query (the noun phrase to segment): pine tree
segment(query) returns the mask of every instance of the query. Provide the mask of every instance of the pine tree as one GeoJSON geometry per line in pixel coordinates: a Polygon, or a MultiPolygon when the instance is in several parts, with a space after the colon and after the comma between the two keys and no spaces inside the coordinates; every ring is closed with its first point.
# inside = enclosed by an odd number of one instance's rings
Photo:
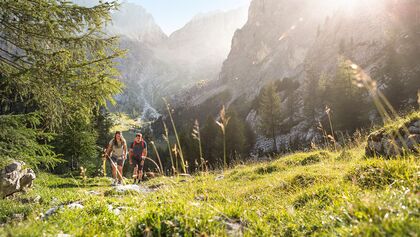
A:
{"type": "Polygon", "coordinates": [[[56,153],[63,155],[63,159],[67,161],[67,162],[58,166],[55,171],[60,173],[64,173],[70,170],[73,171],[78,170],[82,166],[90,172],[95,171],[100,166],[99,162],[102,161],[98,157],[98,149],[96,149],[96,144],[98,136],[92,124],[87,123],[83,120],[75,120],[71,125],[66,127],[64,131],[58,134],[53,144],[55,148],[56,153]]]}
{"type": "Polygon", "coordinates": [[[114,2],[101,3],[91,8],[79,6],[68,1],[43,0],[25,1],[5,0],[0,3],[0,51],[0,70],[2,79],[1,84],[2,91],[0,97],[2,114],[15,113],[24,113],[37,111],[43,114],[43,126],[54,132],[75,119],[91,119],[92,108],[98,105],[105,105],[107,100],[112,100],[112,96],[120,91],[121,85],[115,78],[117,73],[113,59],[122,55],[122,51],[118,47],[117,37],[108,37],[102,31],[105,25],[110,19],[110,11],[116,9],[118,3],[114,2]]]}
{"type": "Polygon", "coordinates": [[[364,91],[353,83],[354,77],[353,73],[350,67],[350,63],[342,58],[340,58],[339,61],[335,79],[330,81],[328,96],[328,103],[331,109],[333,123],[337,128],[337,130],[353,132],[358,128],[363,127],[367,121],[366,109],[367,105],[364,99],[364,91]]]}
{"type": "Polygon", "coordinates": [[[293,124],[294,122],[294,116],[297,111],[298,99],[297,93],[296,90],[294,90],[289,92],[288,91],[286,105],[287,114],[290,119],[289,120],[290,124],[293,124]]]}
{"type": "Polygon", "coordinates": [[[306,72],[306,77],[304,85],[303,100],[303,109],[305,116],[313,121],[315,120],[317,107],[318,108],[320,106],[319,95],[319,76],[311,66],[309,66],[306,72]]]}
{"type": "Polygon", "coordinates": [[[112,138],[112,134],[110,134],[110,130],[113,124],[112,120],[109,116],[109,114],[108,110],[104,107],[103,107],[98,110],[94,112],[93,121],[94,128],[97,134],[98,134],[98,138],[96,143],[98,147],[106,147],[108,143],[112,138]]]}
{"type": "Polygon", "coordinates": [[[398,54],[395,48],[395,39],[391,39],[387,46],[386,51],[386,60],[385,65],[383,69],[383,74],[387,88],[385,90],[385,95],[393,107],[398,110],[402,107],[403,101],[406,97],[406,87],[402,78],[401,71],[402,71],[401,67],[401,63],[398,58],[398,54]]]}
{"type": "Polygon", "coordinates": [[[276,136],[280,126],[281,120],[280,108],[281,104],[280,96],[277,92],[275,84],[271,82],[263,88],[261,92],[259,107],[259,114],[260,118],[259,123],[259,129],[263,135],[272,139],[273,141],[273,151],[277,153],[277,147],[276,136]]]}
{"type": "MultiPolygon", "coordinates": [[[[14,147],[20,144],[10,139],[4,144],[7,148],[6,152],[1,154],[2,159],[7,153],[15,155],[14,159],[22,159],[32,165],[42,164],[52,166],[57,160],[48,139],[39,139],[45,136],[45,131],[58,133],[57,141],[65,139],[66,132],[70,132],[80,139],[81,150],[74,149],[70,156],[79,157],[90,157],[96,153],[92,150],[83,150],[88,146],[92,146],[87,149],[95,149],[96,134],[92,127],[84,127],[91,123],[93,112],[101,106],[105,106],[107,101],[113,101],[113,95],[121,91],[122,84],[115,78],[118,74],[115,68],[115,59],[124,53],[118,48],[117,38],[107,36],[102,31],[107,22],[111,19],[110,12],[118,7],[116,1],[104,3],[100,2],[96,7],[82,7],[68,1],[44,0],[23,1],[3,0],[0,4],[0,120],[6,120],[18,126],[12,126],[7,130],[10,137],[19,138],[23,131],[29,135],[28,139],[20,139],[34,148],[30,150],[14,147]],[[33,121],[28,124],[21,121],[33,121]],[[82,134],[85,132],[92,132],[92,134],[82,134]],[[37,117],[34,123],[33,116],[37,117]],[[81,152],[86,155],[77,155],[81,152]]],[[[62,150],[58,146],[56,150],[62,150]]]]}
{"type": "Polygon", "coordinates": [[[26,115],[6,115],[0,116],[0,168],[4,167],[9,162],[15,159],[19,159],[32,167],[37,167],[41,166],[48,168],[53,167],[62,160],[53,152],[52,147],[47,143],[53,138],[52,134],[44,132],[37,128],[41,122],[41,117],[36,114],[28,114],[26,115]]]}

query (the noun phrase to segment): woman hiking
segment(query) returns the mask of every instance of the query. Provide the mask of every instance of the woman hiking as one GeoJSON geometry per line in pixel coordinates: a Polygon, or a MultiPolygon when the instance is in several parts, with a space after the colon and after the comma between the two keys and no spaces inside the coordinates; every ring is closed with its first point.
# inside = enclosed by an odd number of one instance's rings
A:
{"type": "Polygon", "coordinates": [[[122,184],[122,180],[123,178],[122,173],[124,162],[126,158],[126,153],[127,149],[126,142],[122,135],[120,131],[116,131],[114,137],[109,143],[106,153],[110,158],[111,162],[113,180],[112,185],[122,184]]]}
{"type": "Polygon", "coordinates": [[[143,170],[145,157],[147,156],[147,144],[144,140],[141,133],[137,133],[134,141],[130,146],[129,155],[129,159],[130,165],[134,166],[133,176],[134,180],[134,183],[139,183],[142,181],[143,175],[143,170]]]}

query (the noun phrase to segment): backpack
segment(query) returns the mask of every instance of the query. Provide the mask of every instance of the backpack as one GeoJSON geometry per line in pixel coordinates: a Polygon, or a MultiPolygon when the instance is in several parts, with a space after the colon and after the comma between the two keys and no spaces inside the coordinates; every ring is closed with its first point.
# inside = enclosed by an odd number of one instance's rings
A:
{"type": "Polygon", "coordinates": [[[139,155],[138,151],[136,154],[135,150],[136,152],[135,146],[138,146],[138,144],[134,142],[132,143],[130,147],[133,151],[133,155],[139,157],[137,156],[141,156],[143,155],[143,151],[146,147],[147,148],[146,144],[144,140],[142,140],[140,144],[141,144],[141,150],[139,155]]]}

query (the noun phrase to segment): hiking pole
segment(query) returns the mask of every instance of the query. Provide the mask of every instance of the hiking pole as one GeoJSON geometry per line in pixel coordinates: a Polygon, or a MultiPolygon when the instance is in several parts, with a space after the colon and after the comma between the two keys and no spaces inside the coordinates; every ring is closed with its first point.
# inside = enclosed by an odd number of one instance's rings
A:
{"type": "MultiPolygon", "coordinates": [[[[108,154],[105,154],[108,158],[110,161],[112,166],[116,169],[117,175],[120,175],[121,179],[123,185],[125,185],[125,183],[122,175],[118,169],[118,167],[112,160],[108,154]]],[[[124,164],[124,161],[123,162],[124,164]]]]}
{"type": "Polygon", "coordinates": [[[103,150],[102,158],[102,162],[103,176],[106,177],[106,155],[105,157],[106,153],[106,149],[103,150]]]}

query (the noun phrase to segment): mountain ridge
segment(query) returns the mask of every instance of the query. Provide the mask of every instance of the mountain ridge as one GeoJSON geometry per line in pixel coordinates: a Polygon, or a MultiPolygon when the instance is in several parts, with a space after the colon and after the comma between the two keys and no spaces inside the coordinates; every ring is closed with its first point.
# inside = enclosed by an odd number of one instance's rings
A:
{"type": "MultiPolygon", "coordinates": [[[[289,79],[299,82],[300,86],[294,93],[298,95],[296,99],[290,98],[284,93],[279,93],[282,98],[282,108],[286,108],[288,100],[292,100],[297,108],[293,115],[287,115],[284,119],[284,124],[293,121],[298,124],[287,125],[287,131],[278,134],[278,147],[290,148],[292,143],[309,145],[322,137],[317,130],[317,123],[305,117],[303,97],[312,73],[318,79],[323,74],[330,83],[334,81],[340,58],[347,60],[361,67],[365,73],[378,79],[379,88],[387,89],[387,79],[381,79],[376,75],[386,64],[386,50],[391,39],[390,34],[397,31],[396,46],[401,58],[406,60],[418,53],[419,43],[415,41],[415,31],[407,31],[408,27],[415,28],[415,12],[418,7],[400,7],[410,1],[403,1],[396,3],[392,1],[356,1],[349,5],[332,5],[326,9],[323,1],[300,0],[291,2],[284,0],[252,0],[248,20],[244,27],[235,32],[232,42],[232,48],[219,76],[219,80],[213,82],[207,86],[198,88],[185,99],[185,106],[199,107],[207,101],[217,97],[220,93],[229,93],[229,98],[216,105],[221,107],[223,105],[236,107],[240,104],[245,105],[247,122],[256,125],[259,120],[256,101],[262,87],[270,81],[289,79]],[[408,14],[409,9],[414,14],[408,14]]],[[[406,70],[410,76],[401,81],[415,81],[420,69],[414,65],[407,63],[406,70]]],[[[325,116],[325,106],[316,108],[316,120],[322,120],[325,116]]],[[[265,138],[260,136],[256,148],[270,149],[265,138]]],[[[381,120],[374,109],[368,112],[372,123],[381,120]]],[[[407,101],[415,101],[417,92],[411,89],[407,95],[407,101]]]]}
{"type": "MultiPolygon", "coordinates": [[[[127,85],[126,90],[123,94],[117,97],[118,106],[114,107],[117,111],[132,113],[133,116],[141,115],[143,105],[149,104],[155,108],[163,107],[161,97],[171,97],[181,91],[187,90],[197,84],[217,79],[222,64],[230,50],[231,41],[234,31],[245,23],[247,16],[247,8],[237,9],[196,16],[183,27],[167,37],[152,36],[151,39],[160,39],[152,44],[147,41],[142,41],[138,38],[121,35],[122,48],[129,50],[126,59],[121,59],[119,68],[122,73],[122,81],[127,85]],[[137,112],[133,114],[130,107],[134,107],[137,112]]],[[[148,32],[162,32],[155,30],[144,30],[148,32]]],[[[138,13],[147,14],[144,10],[138,13]]],[[[115,25],[122,25],[118,21],[115,25]]],[[[147,120],[156,118],[147,118],[147,120]]]]}

